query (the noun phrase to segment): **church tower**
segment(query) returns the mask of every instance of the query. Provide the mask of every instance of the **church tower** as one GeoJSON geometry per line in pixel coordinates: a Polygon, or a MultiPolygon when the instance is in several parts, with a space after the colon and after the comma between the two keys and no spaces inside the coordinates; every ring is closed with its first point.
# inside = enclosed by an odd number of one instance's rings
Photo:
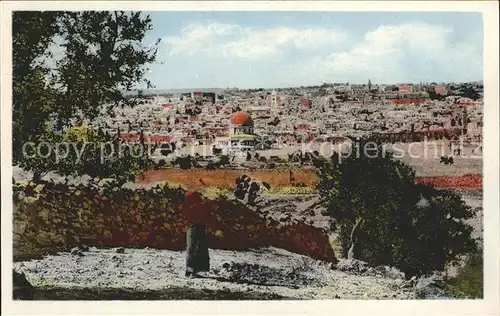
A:
{"type": "Polygon", "coordinates": [[[371,91],[372,90],[372,86],[370,78],[368,81],[368,91],[371,91]]]}

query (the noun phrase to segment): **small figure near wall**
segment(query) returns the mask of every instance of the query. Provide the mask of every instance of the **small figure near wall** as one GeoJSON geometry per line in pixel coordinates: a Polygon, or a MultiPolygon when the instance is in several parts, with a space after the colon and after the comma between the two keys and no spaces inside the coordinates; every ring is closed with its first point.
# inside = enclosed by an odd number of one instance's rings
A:
{"type": "Polygon", "coordinates": [[[185,277],[197,277],[198,272],[208,272],[210,268],[210,263],[208,247],[208,242],[206,230],[206,224],[213,207],[210,203],[204,201],[201,193],[194,189],[185,192],[184,203],[182,206],[182,210],[188,222],[188,228],[186,234],[186,242],[187,246],[186,251],[186,266],[185,277]]]}

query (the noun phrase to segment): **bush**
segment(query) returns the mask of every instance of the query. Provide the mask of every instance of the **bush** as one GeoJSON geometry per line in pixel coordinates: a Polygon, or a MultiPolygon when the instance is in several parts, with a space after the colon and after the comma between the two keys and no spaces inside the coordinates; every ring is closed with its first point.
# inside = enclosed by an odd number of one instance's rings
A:
{"type": "Polygon", "coordinates": [[[466,262],[465,266],[459,270],[458,275],[447,282],[446,290],[451,296],[464,299],[475,298],[483,298],[483,253],[479,251],[473,254],[466,262]]]}
{"type": "Polygon", "coordinates": [[[315,189],[310,187],[282,187],[267,189],[266,188],[262,186],[261,188],[263,194],[272,195],[296,195],[309,194],[313,194],[315,193],[315,189]]]}
{"type": "MultiPolygon", "coordinates": [[[[363,154],[344,157],[340,161],[336,156],[319,170],[318,190],[329,213],[336,221],[334,229],[340,232],[344,255],[362,260],[374,265],[390,265],[398,267],[409,277],[444,269],[445,264],[452,262],[464,254],[472,252],[477,248],[475,242],[471,237],[472,228],[463,221],[472,217],[474,213],[456,193],[449,191],[439,191],[428,185],[415,184],[414,171],[408,166],[397,160],[379,144],[375,156],[372,150],[369,157],[363,154]]],[[[356,146],[363,146],[366,139],[357,144],[353,143],[352,152],[356,152],[356,146]]]]}
{"type": "Polygon", "coordinates": [[[230,160],[228,155],[222,155],[219,160],[218,165],[221,166],[225,166],[230,164],[230,160]]]}
{"type": "Polygon", "coordinates": [[[165,167],[166,166],[166,162],[165,160],[161,160],[157,162],[159,163],[157,164],[159,168],[165,167]]]}
{"type": "Polygon", "coordinates": [[[189,155],[185,157],[177,157],[172,163],[173,167],[174,166],[178,165],[180,169],[187,170],[187,169],[196,168],[200,167],[196,159],[189,155]]]}
{"type": "Polygon", "coordinates": [[[272,162],[268,163],[265,167],[265,169],[275,169],[276,167],[276,163],[272,162]]]}

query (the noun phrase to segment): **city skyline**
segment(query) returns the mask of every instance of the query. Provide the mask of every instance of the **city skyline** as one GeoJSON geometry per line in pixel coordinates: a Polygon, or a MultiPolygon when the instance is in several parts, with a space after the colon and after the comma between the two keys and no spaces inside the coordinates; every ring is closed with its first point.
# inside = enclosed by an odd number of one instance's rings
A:
{"type": "Polygon", "coordinates": [[[482,80],[483,45],[482,18],[481,13],[449,12],[163,12],[155,11],[150,13],[154,27],[146,39],[149,44],[161,37],[156,64],[150,66],[148,77],[157,89],[190,89],[205,88],[218,89],[232,87],[243,89],[311,86],[334,82],[366,83],[369,78],[375,84],[384,84],[431,82],[470,82],[482,80]]]}
{"type": "MultiPolygon", "coordinates": [[[[353,82],[325,82],[321,84],[314,84],[307,86],[298,86],[276,87],[264,87],[252,88],[230,87],[203,87],[181,88],[160,88],[144,89],[141,91],[155,94],[156,93],[160,94],[167,93],[186,93],[195,91],[204,92],[208,92],[229,90],[236,89],[245,91],[246,90],[253,90],[258,89],[271,90],[278,89],[282,90],[291,89],[298,89],[321,86],[322,84],[333,85],[342,85],[346,84],[353,85],[366,85],[367,82],[363,83],[353,82]]],[[[452,82],[424,82],[414,83],[410,82],[390,83],[384,83],[370,82],[374,86],[384,86],[391,87],[389,86],[410,85],[427,85],[431,86],[435,83],[437,85],[458,85],[465,84],[482,85],[484,80],[474,80],[476,81],[452,82]]],[[[133,90],[135,91],[130,91],[135,93],[138,90],[133,90]]]]}

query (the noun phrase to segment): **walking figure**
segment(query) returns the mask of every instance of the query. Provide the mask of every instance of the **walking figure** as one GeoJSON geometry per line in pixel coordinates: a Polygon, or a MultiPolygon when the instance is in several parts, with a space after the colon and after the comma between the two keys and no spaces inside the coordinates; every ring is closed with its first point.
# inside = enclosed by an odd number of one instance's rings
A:
{"type": "Polygon", "coordinates": [[[182,210],[187,220],[188,224],[186,235],[186,241],[187,245],[186,254],[186,266],[185,277],[197,277],[198,272],[208,272],[210,268],[210,264],[208,246],[208,242],[206,230],[206,224],[212,210],[212,206],[208,203],[204,201],[202,195],[196,190],[195,189],[188,191],[185,195],[184,202],[182,206],[182,210]]]}

